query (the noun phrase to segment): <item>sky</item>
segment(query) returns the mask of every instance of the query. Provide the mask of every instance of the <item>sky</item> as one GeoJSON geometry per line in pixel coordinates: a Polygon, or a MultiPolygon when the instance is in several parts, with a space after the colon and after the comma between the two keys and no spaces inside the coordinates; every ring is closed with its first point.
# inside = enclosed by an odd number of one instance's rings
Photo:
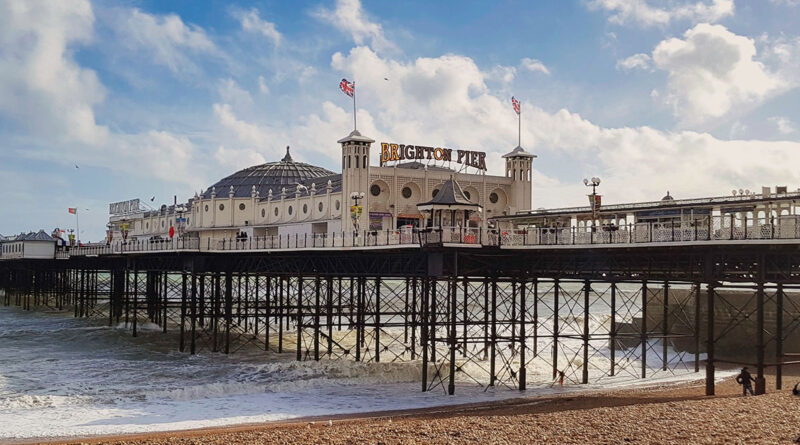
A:
{"type": "Polygon", "coordinates": [[[82,240],[100,240],[104,235],[109,203],[137,198],[155,207],[187,199],[240,168],[280,159],[289,144],[294,159],[339,171],[337,140],[352,131],[352,102],[337,89],[341,77],[356,81],[359,131],[375,140],[486,151],[489,174],[503,175],[502,155],[517,146],[517,117],[510,104],[512,94],[522,102],[521,145],[534,154],[533,208],[585,205],[587,191],[582,178],[600,176],[604,203],[657,200],[669,192],[675,198],[729,195],[734,190],[786,185],[792,190],[800,188],[800,0],[694,0],[410,1],[323,0],[306,2],[193,0],[0,0],[0,233],[7,235],[31,230],[75,227],[76,219],[67,209],[78,207],[82,240]]]}

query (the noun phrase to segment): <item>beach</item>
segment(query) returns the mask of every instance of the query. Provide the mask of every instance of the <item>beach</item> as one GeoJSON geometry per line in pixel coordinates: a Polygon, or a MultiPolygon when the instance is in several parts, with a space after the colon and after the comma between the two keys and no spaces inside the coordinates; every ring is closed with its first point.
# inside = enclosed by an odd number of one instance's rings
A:
{"type": "Polygon", "coordinates": [[[693,443],[708,444],[731,443],[763,444],[792,443],[800,434],[800,398],[792,395],[791,388],[800,378],[796,369],[784,375],[784,390],[774,390],[774,377],[767,376],[767,395],[741,398],[741,388],[731,377],[717,384],[717,396],[704,396],[705,387],[702,381],[682,384],[508,400],[498,402],[387,413],[313,418],[296,421],[247,425],[186,431],[76,439],[53,443],[120,444],[195,444],[310,443],[348,444],[365,443],[383,444],[406,443],[581,443],[604,444],[635,443],[693,443]]]}

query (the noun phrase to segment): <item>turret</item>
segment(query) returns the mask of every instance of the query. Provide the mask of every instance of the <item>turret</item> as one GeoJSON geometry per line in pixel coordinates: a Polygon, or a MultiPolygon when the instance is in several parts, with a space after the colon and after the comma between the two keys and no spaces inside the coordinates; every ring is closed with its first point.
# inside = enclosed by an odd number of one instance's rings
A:
{"type": "Polygon", "coordinates": [[[525,210],[530,210],[532,206],[532,186],[531,182],[532,176],[532,162],[537,156],[533,154],[526,152],[521,146],[517,146],[509,153],[502,156],[506,161],[505,176],[513,180],[511,191],[512,195],[509,200],[510,214],[525,210]]]}
{"type": "Polygon", "coordinates": [[[358,205],[363,206],[364,212],[360,219],[362,231],[364,227],[364,221],[368,221],[369,197],[368,191],[370,183],[369,169],[370,161],[370,146],[375,141],[362,135],[355,129],[346,137],[339,140],[342,148],[342,221],[342,231],[348,231],[353,230],[353,224],[349,210],[351,205],[355,205],[355,200],[351,199],[352,193],[363,194],[363,199],[359,199],[358,205]]]}

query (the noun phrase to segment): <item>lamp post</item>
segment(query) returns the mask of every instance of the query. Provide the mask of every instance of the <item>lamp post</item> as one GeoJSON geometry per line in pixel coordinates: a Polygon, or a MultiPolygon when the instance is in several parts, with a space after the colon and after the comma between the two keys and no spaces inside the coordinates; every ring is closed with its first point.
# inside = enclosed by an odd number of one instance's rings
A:
{"type": "Polygon", "coordinates": [[[593,177],[590,179],[583,178],[584,185],[588,187],[592,187],[592,191],[591,195],[589,195],[592,214],[592,224],[593,232],[595,229],[598,209],[599,205],[596,192],[596,187],[600,185],[601,181],[600,177],[593,177]]]}
{"type": "Polygon", "coordinates": [[[351,206],[351,217],[353,222],[354,230],[354,236],[357,236],[359,231],[359,222],[363,209],[359,204],[359,200],[363,199],[366,195],[362,192],[353,192],[350,197],[354,201],[354,205],[351,206]]]}

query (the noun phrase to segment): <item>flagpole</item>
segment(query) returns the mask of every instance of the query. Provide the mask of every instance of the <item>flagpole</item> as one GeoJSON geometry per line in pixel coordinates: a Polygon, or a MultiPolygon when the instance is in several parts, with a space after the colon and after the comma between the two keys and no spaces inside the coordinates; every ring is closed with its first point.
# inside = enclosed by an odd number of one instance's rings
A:
{"type": "Polygon", "coordinates": [[[521,101],[519,106],[520,110],[520,113],[518,113],[518,146],[521,147],[521,101]]]}
{"type": "Polygon", "coordinates": [[[76,220],[76,226],[77,234],[76,239],[77,247],[81,246],[80,245],[80,241],[79,236],[80,238],[79,223],[78,209],[76,206],[75,210],[76,220]]]}
{"type": "Polygon", "coordinates": [[[356,108],[356,96],[355,85],[355,81],[353,81],[353,101],[354,121],[354,131],[357,131],[357,127],[356,108]]]}

